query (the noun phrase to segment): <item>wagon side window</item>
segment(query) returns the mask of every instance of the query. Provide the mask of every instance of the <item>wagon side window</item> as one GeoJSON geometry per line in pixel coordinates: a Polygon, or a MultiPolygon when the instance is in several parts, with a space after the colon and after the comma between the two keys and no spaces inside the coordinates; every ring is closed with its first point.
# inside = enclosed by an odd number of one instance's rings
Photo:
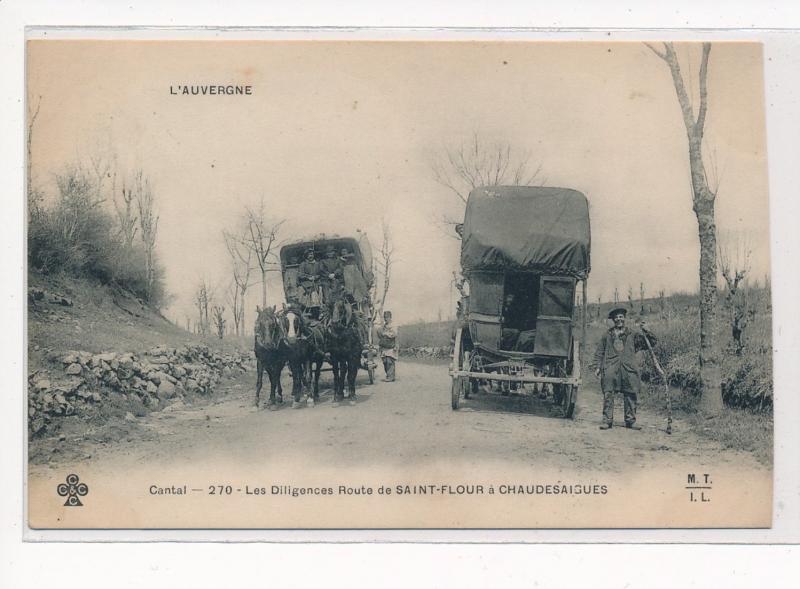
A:
{"type": "Polygon", "coordinates": [[[500,316],[502,310],[502,305],[504,285],[503,275],[490,273],[473,273],[470,277],[470,312],[475,312],[488,315],[500,316]]]}
{"type": "Polygon", "coordinates": [[[574,294],[574,280],[569,278],[545,277],[541,283],[541,288],[539,300],[539,315],[544,316],[553,317],[572,318],[574,294]]]}
{"type": "Polygon", "coordinates": [[[570,277],[542,276],[539,291],[539,311],[537,319],[537,332],[534,353],[540,356],[568,357],[572,343],[572,316],[575,292],[575,279],[570,277]]]}

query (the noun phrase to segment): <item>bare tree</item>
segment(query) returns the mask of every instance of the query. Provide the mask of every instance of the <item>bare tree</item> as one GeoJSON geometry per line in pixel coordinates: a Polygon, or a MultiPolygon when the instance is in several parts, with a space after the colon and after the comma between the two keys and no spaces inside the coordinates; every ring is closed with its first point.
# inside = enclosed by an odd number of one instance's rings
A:
{"type": "Polygon", "coordinates": [[[94,174],[94,185],[98,200],[105,200],[105,187],[106,183],[110,178],[111,184],[110,192],[113,196],[115,189],[117,171],[116,156],[113,155],[109,156],[103,151],[99,150],[88,157],[89,166],[94,174]]]}
{"type": "Polygon", "coordinates": [[[714,326],[717,303],[717,274],[715,210],[716,189],[710,189],[703,158],[703,134],[708,105],[707,81],[709,56],[711,49],[711,43],[703,43],[698,79],[699,91],[699,104],[696,117],[693,104],[689,97],[673,43],[665,42],[661,51],[649,42],[645,45],[668,66],[681,110],[687,136],[691,177],[693,210],[697,219],[700,247],[699,279],[700,283],[700,352],[699,356],[701,388],[700,410],[708,417],[716,415],[722,410],[721,375],[718,346],[714,326]]]}
{"type": "Polygon", "coordinates": [[[645,289],[643,283],[644,282],[640,282],[640,314],[644,316],[645,310],[644,303],[645,293],[645,289]]]}
{"type": "Polygon", "coordinates": [[[61,206],[57,208],[58,222],[59,231],[64,242],[68,244],[83,245],[82,243],[76,243],[76,237],[82,232],[89,221],[90,215],[101,208],[104,199],[98,197],[92,180],[84,168],[77,165],[68,167],[64,173],[56,175],[56,180],[61,206]]]}
{"type": "Polygon", "coordinates": [[[660,313],[661,318],[666,320],[669,318],[666,307],[666,303],[665,292],[663,288],[658,291],[658,301],[660,313]]]}
{"type": "Polygon", "coordinates": [[[219,339],[223,339],[225,333],[226,319],[224,318],[225,306],[215,305],[212,308],[212,318],[214,327],[217,335],[219,339]]]}
{"type": "Polygon", "coordinates": [[[633,289],[631,285],[630,284],[627,291],[627,295],[628,305],[630,310],[633,311],[634,306],[633,303],[633,289]]]}
{"type": "Polygon", "coordinates": [[[148,179],[144,177],[143,171],[139,170],[134,175],[134,198],[137,205],[140,235],[145,251],[145,268],[148,300],[152,297],[154,283],[156,278],[155,263],[155,247],[159,218],[155,211],[153,190],[148,179]]]}
{"type": "MultiPolygon", "coordinates": [[[[464,206],[470,191],[480,186],[503,185],[541,185],[540,177],[542,166],[531,164],[531,153],[515,151],[509,143],[486,143],[476,131],[470,140],[455,147],[445,147],[443,153],[432,162],[431,167],[434,180],[451,191],[464,206]]],[[[457,225],[462,221],[446,217],[441,220],[447,225],[457,225]]]]}
{"type": "Polygon", "coordinates": [[[736,241],[724,245],[720,244],[718,252],[720,271],[726,284],[725,303],[729,313],[732,338],[735,353],[740,356],[744,348],[743,339],[743,334],[748,322],[749,301],[746,286],[746,278],[750,270],[751,249],[746,241],[736,241]]]}
{"type": "Polygon", "coordinates": [[[226,301],[231,305],[231,313],[234,323],[234,332],[236,336],[240,335],[240,320],[243,319],[240,312],[241,308],[241,302],[238,284],[232,279],[226,291],[226,301]]]}
{"type": "Polygon", "coordinates": [[[617,287],[615,285],[613,296],[613,301],[615,305],[618,305],[619,303],[619,291],[617,287]]]}
{"type": "Polygon", "coordinates": [[[40,206],[41,194],[34,189],[32,174],[32,148],[33,134],[35,123],[40,111],[42,98],[39,94],[35,108],[31,111],[29,106],[29,112],[27,132],[27,192],[30,209],[36,209],[40,206]]]}
{"type": "Polygon", "coordinates": [[[138,230],[138,218],[134,209],[134,198],[132,188],[127,187],[124,181],[120,193],[120,198],[117,198],[117,194],[115,191],[113,201],[120,233],[127,251],[130,251],[133,247],[134,240],[138,230]]]}
{"type": "Polygon", "coordinates": [[[208,334],[210,330],[209,313],[209,307],[213,298],[213,294],[205,279],[201,279],[196,289],[194,297],[194,303],[198,313],[198,319],[195,324],[197,333],[204,335],[208,334]]]}
{"type": "Polygon", "coordinates": [[[276,271],[280,269],[274,248],[279,245],[278,240],[279,231],[285,220],[274,221],[267,219],[263,196],[258,208],[245,207],[244,219],[245,229],[241,237],[233,236],[243,247],[250,251],[261,273],[262,295],[262,305],[267,307],[267,274],[271,271],[276,271]]]}
{"type": "Polygon", "coordinates": [[[235,333],[239,335],[244,332],[245,311],[244,313],[246,292],[251,284],[251,275],[253,268],[254,249],[248,246],[245,237],[250,235],[248,223],[247,232],[243,231],[233,232],[223,231],[223,239],[231,260],[232,280],[230,299],[234,321],[235,333]]]}
{"type": "Polygon", "coordinates": [[[382,219],[382,235],[381,246],[378,253],[378,257],[373,259],[374,273],[372,299],[376,303],[373,308],[373,321],[382,316],[386,300],[391,283],[391,269],[394,262],[394,248],[390,228],[386,219],[382,219]],[[380,280],[381,286],[377,286],[380,280]]]}

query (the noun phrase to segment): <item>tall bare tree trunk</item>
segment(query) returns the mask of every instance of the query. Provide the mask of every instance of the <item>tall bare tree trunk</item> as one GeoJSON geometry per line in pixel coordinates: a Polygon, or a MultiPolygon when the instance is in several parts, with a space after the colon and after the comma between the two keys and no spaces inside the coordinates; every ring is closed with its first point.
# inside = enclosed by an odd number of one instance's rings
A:
{"type": "Polygon", "coordinates": [[[707,106],[707,84],[708,60],[711,48],[711,43],[703,43],[699,80],[700,102],[696,119],[686,88],[675,51],[672,43],[664,43],[663,53],[647,43],[647,47],[666,62],[670,70],[687,132],[693,199],[693,210],[697,218],[700,247],[699,281],[700,341],[700,352],[699,356],[701,383],[700,411],[707,416],[717,415],[722,410],[721,378],[719,354],[715,329],[715,319],[717,303],[717,288],[716,284],[717,270],[717,247],[715,217],[715,203],[716,193],[710,189],[702,156],[702,144],[707,106]]]}
{"type": "Polygon", "coordinates": [[[267,271],[262,268],[261,271],[262,281],[261,279],[262,295],[262,308],[267,306],[267,271]]]}
{"type": "Polygon", "coordinates": [[[145,251],[145,272],[147,287],[147,300],[152,302],[155,279],[155,259],[154,254],[159,218],[155,211],[153,191],[149,181],[144,176],[142,170],[138,170],[134,177],[135,198],[137,203],[140,235],[145,251]]]}

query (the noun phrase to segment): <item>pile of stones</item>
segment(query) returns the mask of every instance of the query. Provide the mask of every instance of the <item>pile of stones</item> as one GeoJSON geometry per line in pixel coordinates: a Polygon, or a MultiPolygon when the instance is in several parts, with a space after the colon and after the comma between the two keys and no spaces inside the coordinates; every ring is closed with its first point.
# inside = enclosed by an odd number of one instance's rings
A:
{"type": "Polygon", "coordinates": [[[442,359],[451,357],[451,348],[448,346],[419,346],[415,347],[405,347],[400,349],[400,355],[406,357],[430,359],[442,359]]]}
{"type": "Polygon", "coordinates": [[[61,365],[61,372],[53,375],[39,371],[29,376],[28,394],[29,431],[33,436],[43,432],[52,421],[61,417],[84,414],[95,404],[102,403],[112,395],[120,395],[125,400],[132,401],[137,399],[147,408],[155,410],[188,394],[208,395],[222,378],[234,376],[252,368],[255,362],[252,352],[225,354],[214,351],[204,345],[190,343],[177,348],[158,346],[143,354],[107,352],[98,354],[82,351],[71,351],[56,361],[61,365]]]}

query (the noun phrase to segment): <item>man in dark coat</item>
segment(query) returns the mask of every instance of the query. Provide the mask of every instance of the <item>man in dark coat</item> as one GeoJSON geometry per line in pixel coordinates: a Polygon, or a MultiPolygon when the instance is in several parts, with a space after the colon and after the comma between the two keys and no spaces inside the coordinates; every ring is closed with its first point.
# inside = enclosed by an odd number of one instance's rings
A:
{"type": "Polygon", "coordinates": [[[335,247],[331,243],[326,250],[326,256],[322,261],[320,265],[320,273],[322,282],[324,298],[325,302],[329,303],[340,297],[343,286],[343,265],[341,260],[337,255],[335,247]]]}
{"type": "Polygon", "coordinates": [[[641,322],[639,330],[632,330],[625,325],[627,310],[623,308],[614,308],[607,316],[614,322],[614,326],[604,333],[597,347],[592,366],[600,379],[603,393],[603,423],[599,428],[605,430],[610,429],[613,425],[614,395],[619,392],[624,396],[624,411],[625,427],[640,431],[641,427],[636,424],[636,414],[637,396],[641,387],[641,368],[637,352],[648,349],[647,339],[652,347],[657,344],[657,339],[641,322]]]}
{"type": "Polygon", "coordinates": [[[320,265],[315,257],[313,248],[307,248],[304,261],[300,265],[298,270],[300,286],[304,289],[304,302],[305,306],[315,306],[319,304],[317,288],[319,283],[320,265]]]}

